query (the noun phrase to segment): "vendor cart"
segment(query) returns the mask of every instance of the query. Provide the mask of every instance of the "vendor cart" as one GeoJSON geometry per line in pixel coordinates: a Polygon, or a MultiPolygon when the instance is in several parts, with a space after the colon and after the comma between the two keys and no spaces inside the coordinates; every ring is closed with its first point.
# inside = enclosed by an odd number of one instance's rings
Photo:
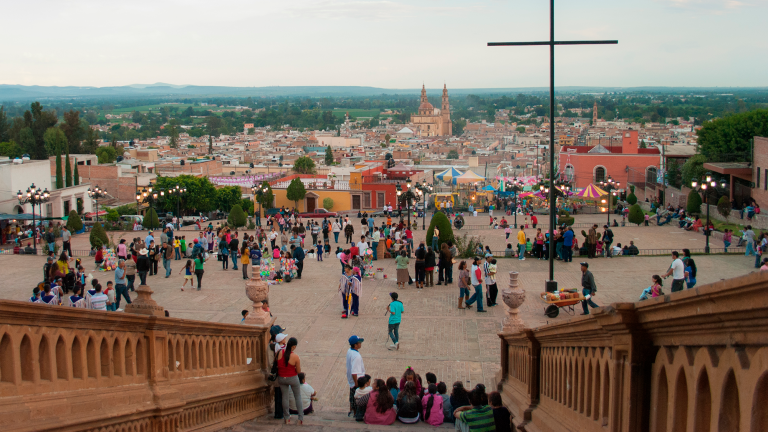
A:
{"type": "Polygon", "coordinates": [[[546,292],[541,294],[541,298],[547,305],[543,313],[550,318],[554,318],[558,316],[561,308],[567,313],[571,315],[575,315],[574,305],[584,300],[586,300],[584,296],[578,293],[568,292],[564,294],[577,294],[579,297],[571,296],[568,298],[555,300],[548,297],[551,293],[546,292]]]}

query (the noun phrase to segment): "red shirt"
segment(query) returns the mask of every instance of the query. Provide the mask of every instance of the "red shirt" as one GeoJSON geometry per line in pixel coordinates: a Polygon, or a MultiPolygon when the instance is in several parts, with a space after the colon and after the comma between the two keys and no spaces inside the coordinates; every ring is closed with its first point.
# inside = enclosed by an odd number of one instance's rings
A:
{"type": "Polygon", "coordinates": [[[350,253],[352,258],[353,258],[358,255],[359,255],[359,248],[356,246],[352,246],[350,249],[350,253]]]}
{"type": "Polygon", "coordinates": [[[411,239],[413,238],[412,231],[410,229],[406,229],[405,231],[406,237],[407,239],[411,239]]]}

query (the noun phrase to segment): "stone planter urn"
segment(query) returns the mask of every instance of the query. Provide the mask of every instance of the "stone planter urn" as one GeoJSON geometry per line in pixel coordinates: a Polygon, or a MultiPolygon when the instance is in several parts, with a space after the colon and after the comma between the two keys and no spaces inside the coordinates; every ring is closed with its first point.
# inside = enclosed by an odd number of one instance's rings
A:
{"type": "Polygon", "coordinates": [[[125,305],[124,310],[125,313],[130,313],[148,315],[160,317],[165,317],[165,311],[163,307],[157,304],[157,303],[151,296],[154,291],[148,285],[141,285],[136,288],[138,298],[133,300],[133,302],[125,305]]]}
{"type": "Polygon", "coordinates": [[[502,291],[502,298],[504,303],[508,306],[507,315],[503,322],[503,331],[514,333],[522,331],[525,326],[519,315],[519,307],[525,302],[525,290],[518,286],[518,279],[519,273],[514,271],[509,271],[509,284],[507,288],[502,291]]]}
{"type": "Polygon", "coordinates": [[[267,282],[261,279],[260,270],[260,265],[252,265],[252,277],[246,282],[245,289],[247,297],[253,302],[253,310],[249,313],[244,322],[245,324],[254,325],[268,325],[271,319],[268,312],[262,309],[263,302],[268,299],[269,289],[267,282]]]}

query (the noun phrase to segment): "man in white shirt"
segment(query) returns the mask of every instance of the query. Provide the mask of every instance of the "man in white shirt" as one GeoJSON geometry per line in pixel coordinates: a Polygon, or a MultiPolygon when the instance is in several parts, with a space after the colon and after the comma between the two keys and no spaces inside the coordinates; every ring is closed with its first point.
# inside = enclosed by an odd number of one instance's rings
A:
{"type": "Polygon", "coordinates": [[[676,251],[672,251],[673,261],[669,269],[663,277],[666,279],[668,276],[672,275],[673,279],[671,290],[673,292],[680,291],[684,289],[684,272],[685,266],[682,261],[679,257],[679,253],[676,251]]]}
{"type": "Polygon", "coordinates": [[[363,257],[368,247],[368,243],[365,240],[365,236],[361,236],[361,241],[357,243],[357,247],[359,248],[359,253],[361,257],[363,257]]]}
{"type": "Polygon", "coordinates": [[[480,261],[480,257],[475,257],[471,268],[470,275],[471,283],[475,291],[473,295],[465,303],[468,308],[474,303],[477,302],[477,312],[488,312],[483,309],[483,302],[482,304],[483,295],[482,291],[483,279],[480,261]]]}
{"type": "MultiPolygon", "coordinates": [[[[300,385],[301,401],[304,416],[313,412],[312,402],[312,398],[316,396],[316,392],[306,381],[305,375],[303,372],[298,374],[300,385]]],[[[295,398],[289,396],[289,412],[292,414],[298,414],[298,411],[296,407],[295,398]]]]}
{"type": "Polygon", "coordinates": [[[365,375],[365,369],[362,357],[359,352],[364,339],[354,335],[348,339],[350,347],[347,353],[346,360],[346,372],[348,383],[350,389],[349,396],[350,410],[348,415],[352,415],[355,413],[356,407],[354,396],[357,385],[357,378],[365,375]]]}
{"type": "Polygon", "coordinates": [[[387,215],[388,207],[385,203],[385,205],[383,205],[383,211],[385,218],[387,215]]]}

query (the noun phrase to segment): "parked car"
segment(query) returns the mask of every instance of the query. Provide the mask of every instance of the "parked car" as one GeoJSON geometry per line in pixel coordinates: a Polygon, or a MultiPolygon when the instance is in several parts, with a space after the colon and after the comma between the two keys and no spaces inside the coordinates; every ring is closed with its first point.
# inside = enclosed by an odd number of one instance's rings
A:
{"type": "Polygon", "coordinates": [[[298,217],[307,218],[315,218],[334,217],[338,217],[338,214],[335,212],[331,212],[327,210],[320,208],[322,209],[317,209],[313,212],[307,213],[299,213],[298,217]]]}
{"type": "Polygon", "coordinates": [[[122,215],[124,216],[120,216],[120,222],[123,223],[128,223],[132,224],[137,221],[138,221],[139,224],[143,224],[143,216],[139,215],[122,215]]]}

